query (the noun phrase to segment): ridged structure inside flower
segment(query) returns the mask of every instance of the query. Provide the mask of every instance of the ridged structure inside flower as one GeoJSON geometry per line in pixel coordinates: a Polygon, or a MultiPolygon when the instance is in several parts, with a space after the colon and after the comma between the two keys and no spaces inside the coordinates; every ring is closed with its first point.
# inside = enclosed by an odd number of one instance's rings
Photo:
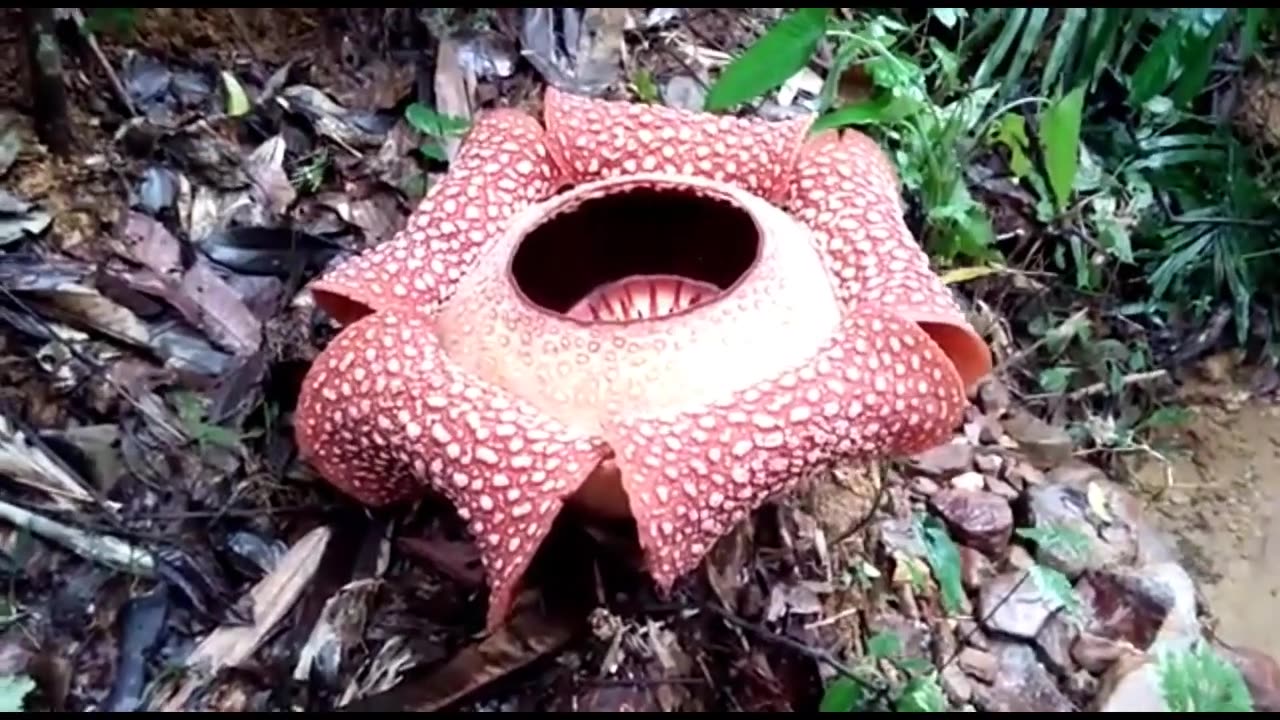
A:
{"type": "Polygon", "coordinates": [[[766,499],[788,489],[808,471],[839,461],[916,453],[947,438],[963,413],[967,389],[990,369],[990,355],[903,224],[896,174],[880,149],[860,133],[809,135],[811,119],[771,122],[580,98],[549,88],[542,120],[510,108],[480,114],[447,176],[436,184],[396,238],[344,263],[311,285],[318,304],[347,326],[321,354],[304,384],[296,419],[301,451],[326,479],[364,503],[386,505],[434,488],[454,503],[478,543],[490,582],[490,624],[505,617],[517,582],[566,502],[608,517],[633,517],[650,572],[663,590],[696,566],[720,536],[766,499]]]}

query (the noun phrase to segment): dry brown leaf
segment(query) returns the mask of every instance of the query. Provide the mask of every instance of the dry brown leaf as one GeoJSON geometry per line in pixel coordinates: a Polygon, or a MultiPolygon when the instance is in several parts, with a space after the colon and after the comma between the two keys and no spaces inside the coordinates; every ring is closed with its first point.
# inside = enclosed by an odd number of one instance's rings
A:
{"type": "Polygon", "coordinates": [[[257,583],[249,593],[254,623],[245,625],[222,625],[209,634],[186,659],[186,667],[196,670],[185,678],[180,687],[164,701],[161,709],[165,711],[181,711],[187,701],[203,682],[223,668],[241,665],[254,653],[293,606],[312,579],[319,566],[332,533],[330,526],[319,526],[308,533],[292,546],[273,572],[257,583]]]}

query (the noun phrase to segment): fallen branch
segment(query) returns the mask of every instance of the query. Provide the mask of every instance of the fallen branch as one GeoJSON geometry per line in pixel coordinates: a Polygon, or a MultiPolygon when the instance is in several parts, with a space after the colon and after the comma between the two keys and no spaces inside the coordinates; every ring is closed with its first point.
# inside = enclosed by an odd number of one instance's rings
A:
{"type": "Polygon", "coordinates": [[[55,155],[65,155],[71,151],[72,139],[68,108],[67,94],[63,78],[62,54],[55,32],[55,12],[53,8],[29,8],[23,8],[27,48],[27,59],[30,70],[30,89],[34,106],[35,124],[40,139],[55,155]]]}
{"type": "Polygon", "coordinates": [[[0,500],[0,518],[65,547],[87,559],[133,575],[152,577],[155,573],[155,562],[150,553],[116,537],[93,534],[41,516],[22,508],[0,500]]]}

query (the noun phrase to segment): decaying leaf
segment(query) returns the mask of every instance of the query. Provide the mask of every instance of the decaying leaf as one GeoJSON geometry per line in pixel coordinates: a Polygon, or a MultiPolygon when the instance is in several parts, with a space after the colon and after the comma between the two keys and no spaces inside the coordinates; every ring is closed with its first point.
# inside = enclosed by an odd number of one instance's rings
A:
{"type": "Polygon", "coordinates": [[[5,414],[0,414],[0,474],[15,481],[39,490],[49,495],[55,503],[67,509],[75,509],[82,503],[90,503],[94,498],[63,462],[49,451],[39,439],[20,427],[16,421],[5,414]]]}
{"type": "Polygon", "coordinates": [[[253,623],[246,625],[221,625],[202,640],[186,659],[185,666],[191,671],[169,696],[153,698],[152,704],[165,711],[181,710],[199,686],[223,668],[240,666],[256,651],[298,599],[318,568],[332,533],[332,527],[318,526],[297,541],[272,573],[257,583],[248,595],[253,611],[253,623]]]}
{"type": "Polygon", "coordinates": [[[28,237],[41,234],[49,227],[53,218],[48,212],[38,208],[33,204],[20,199],[6,190],[0,189],[0,247],[11,244],[28,237]]]}
{"type": "Polygon", "coordinates": [[[342,710],[352,712],[433,712],[448,707],[460,699],[552,652],[568,642],[578,628],[578,624],[565,615],[547,615],[542,612],[534,592],[526,594],[521,606],[506,623],[477,643],[464,648],[448,661],[422,678],[407,678],[394,688],[344,704],[342,710]]]}

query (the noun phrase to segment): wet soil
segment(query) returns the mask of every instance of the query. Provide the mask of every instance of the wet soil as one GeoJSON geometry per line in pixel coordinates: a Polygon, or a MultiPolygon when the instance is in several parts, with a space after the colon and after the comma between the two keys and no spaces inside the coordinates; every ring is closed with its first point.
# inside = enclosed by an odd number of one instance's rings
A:
{"type": "Polygon", "coordinates": [[[1149,495],[1154,518],[1177,537],[1187,567],[1196,575],[1217,624],[1216,633],[1228,643],[1248,644],[1273,655],[1280,654],[1280,624],[1275,623],[1275,610],[1280,604],[1280,407],[1264,401],[1191,405],[1192,417],[1179,433],[1178,446],[1166,454],[1168,464],[1154,459],[1143,463],[1134,478],[1149,495]]]}

